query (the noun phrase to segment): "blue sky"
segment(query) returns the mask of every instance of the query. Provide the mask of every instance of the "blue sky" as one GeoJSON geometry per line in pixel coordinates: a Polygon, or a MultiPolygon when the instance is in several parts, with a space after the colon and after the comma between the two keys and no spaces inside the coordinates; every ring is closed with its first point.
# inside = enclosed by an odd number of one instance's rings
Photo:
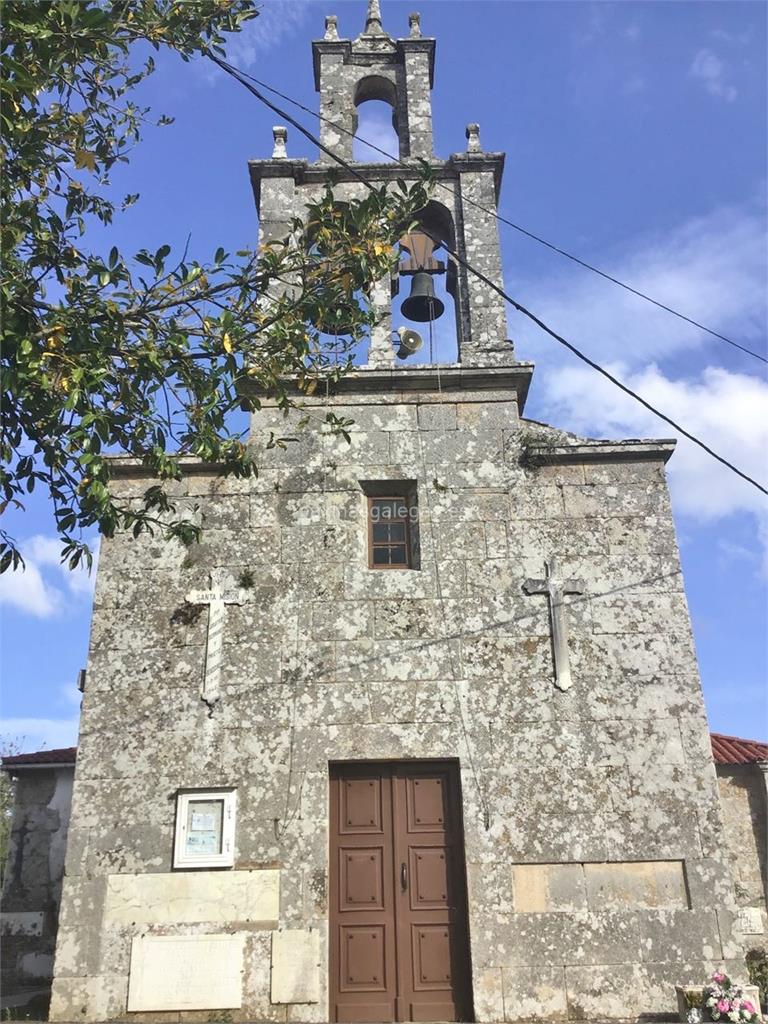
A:
{"type": "MultiPolygon", "coordinates": [[[[766,351],[766,7],[759,3],[547,3],[429,1],[420,3],[423,32],[438,39],[433,110],[437,156],[465,149],[464,125],[478,120],[484,148],[508,153],[500,207],[504,215],[750,347],[766,351]]],[[[759,363],[601,280],[502,225],[505,284],[514,296],[753,476],[768,480],[768,385],[759,363]]],[[[270,154],[275,116],[218,71],[161,54],[158,71],[142,89],[145,102],[177,119],[171,128],[151,129],[115,182],[118,192],[140,191],[141,202],[92,244],[127,250],[184,244],[190,231],[193,256],[210,256],[220,244],[231,250],[255,244],[257,224],[245,161],[270,154]]],[[[768,739],[766,617],[768,525],[765,498],[683,441],[668,469],[708,713],[714,730],[768,739]]],[[[60,569],[49,508],[36,496],[26,515],[8,521],[27,553],[27,573],[0,579],[4,737],[19,737],[27,748],[75,743],[78,700],[74,682],[86,659],[91,601],[89,579],[60,569]]],[[[526,415],[593,436],[669,436],[672,431],[613,390],[516,314],[509,317],[519,357],[538,364],[526,415]]],[[[310,2],[266,0],[263,15],[229,46],[231,60],[315,109],[310,40],[322,36],[324,14],[337,13],[342,36],[357,36],[365,18],[363,0],[310,2]]],[[[389,149],[393,144],[385,112],[370,103],[362,108],[359,133],[389,149]]],[[[413,1],[382,0],[384,23],[392,35],[406,35],[413,1]]],[[[314,158],[310,145],[290,131],[289,154],[314,158]]],[[[450,340],[442,326],[437,351],[450,357],[450,340]]]]}

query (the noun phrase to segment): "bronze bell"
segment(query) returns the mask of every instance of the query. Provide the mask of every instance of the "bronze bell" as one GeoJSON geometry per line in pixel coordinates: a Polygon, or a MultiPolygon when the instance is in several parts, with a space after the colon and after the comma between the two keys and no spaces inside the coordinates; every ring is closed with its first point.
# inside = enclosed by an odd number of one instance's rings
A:
{"type": "Polygon", "coordinates": [[[435,294],[432,278],[429,273],[421,271],[413,274],[410,296],[402,303],[401,311],[404,317],[415,322],[427,322],[435,320],[441,316],[445,309],[444,304],[435,294]]]}

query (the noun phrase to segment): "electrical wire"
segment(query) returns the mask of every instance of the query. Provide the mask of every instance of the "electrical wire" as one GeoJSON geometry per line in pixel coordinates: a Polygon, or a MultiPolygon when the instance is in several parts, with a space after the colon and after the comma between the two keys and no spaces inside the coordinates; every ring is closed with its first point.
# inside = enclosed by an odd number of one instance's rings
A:
{"type": "MultiPolygon", "coordinates": [[[[570,342],[557,333],[534,314],[514,299],[500,287],[442,242],[443,248],[457,263],[475,276],[511,305],[578,358],[692,442],[731,471],[763,493],[768,495],[768,489],[711,448],[704,442],[654,406],[570,342]]],[[[267,98],[251,83],[245,80],[236,68],[209,52],[208,57],[268,107],[286,120],[310,141],[370,190],[375,191],[374,185],[345,159],[326,146],[298,121],[267,98]]]]}
{"type": "MultiPolygon", "coordinates": [[[[567,251],[505,217],[498,212],[464,195],[463,202],[493,217],[500,222],[584,268],[691,325],[768,365],[768,358],[759,353],[708,327],[662,302],[567,251]]],[[[409,164],[359,135],[334,122],[265,82],[223,61],[220,66],[226,66],[247,79],[286,101],[344,134],[364,144],[390,161],[405,167],[409,164]]],[[[436,181],[437,186],[453,194],[450,188],[444,182],[436,181]]]]}

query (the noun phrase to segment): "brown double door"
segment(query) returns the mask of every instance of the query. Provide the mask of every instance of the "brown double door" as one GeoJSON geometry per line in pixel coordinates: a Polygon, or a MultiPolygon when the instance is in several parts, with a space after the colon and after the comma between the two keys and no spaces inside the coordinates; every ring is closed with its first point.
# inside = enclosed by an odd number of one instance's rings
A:
{"type": "Polygon", "coordinates": [[[462,822],[458,772],[452,763],[416,761],[401,763],[348,764],[331,766],[330,835],[330,985],[331,1019],[339,1022],[470,1021],[472,1011],[462,822]]]}

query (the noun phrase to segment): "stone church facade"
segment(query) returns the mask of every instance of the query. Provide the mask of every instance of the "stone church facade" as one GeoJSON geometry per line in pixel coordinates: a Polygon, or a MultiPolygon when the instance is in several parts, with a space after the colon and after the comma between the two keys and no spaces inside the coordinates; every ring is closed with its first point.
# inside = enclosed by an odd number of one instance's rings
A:
{"type": "MultiPolygon", "coordinates": [[[[191,461],[178,488],[179,502],[201,506],[203,542],[191,549],[147,537],[105,539],[100,556],[56,955],[51,1020],[210,1020],[220,1010],[236,1021],[543,1020],[628,1018],[673,1011],[675,983],[697,981],[721,964],[744,974],[705,716],[664,471],[671,441],[589,441],[522,417],[532,366],[515,358],[501,299],[462,270],[448,270],[448,287],[455,300],[459,361],[451,365],[393,364],[388,281],[375,291],[383,315],[365,366],[304,401],[305,429],[266,402],[251,424],[254,446],[297,429],[298,442],[264,453],[258,479],[237,481],[191,461]],[[323,427],[327,408],[354,421],[349,444],[323,427]]],[[[495,209],[504,155],[482,151],[476,126],[468,128],[468,150],[442,161],[432,155],[430,101],[435,47],[413,15],[408,38],[390,39],[373,2],[361,37],[342,40],[334,18],[313,50],[326,144],[348,157],[356,104],[372,97],[391,102],[405,166],[359,165],[372,181],[417,177],[416,157],[426,158],[444,185],[424,215],[430,230],[494,281],[502,278],[496,221],[471,203],[495,209]]],[[[273,159],[251,163],[262,240],[278,237],[325,181],[330,163],[290,160],[279,129],[273,159]]],[[[115,459],[113,485],[125,498],[139,497],[150,482],[133,462],[115,459]]],[[[355,196],[362,186],[341,171],[337,194],[355,196]]]]}

